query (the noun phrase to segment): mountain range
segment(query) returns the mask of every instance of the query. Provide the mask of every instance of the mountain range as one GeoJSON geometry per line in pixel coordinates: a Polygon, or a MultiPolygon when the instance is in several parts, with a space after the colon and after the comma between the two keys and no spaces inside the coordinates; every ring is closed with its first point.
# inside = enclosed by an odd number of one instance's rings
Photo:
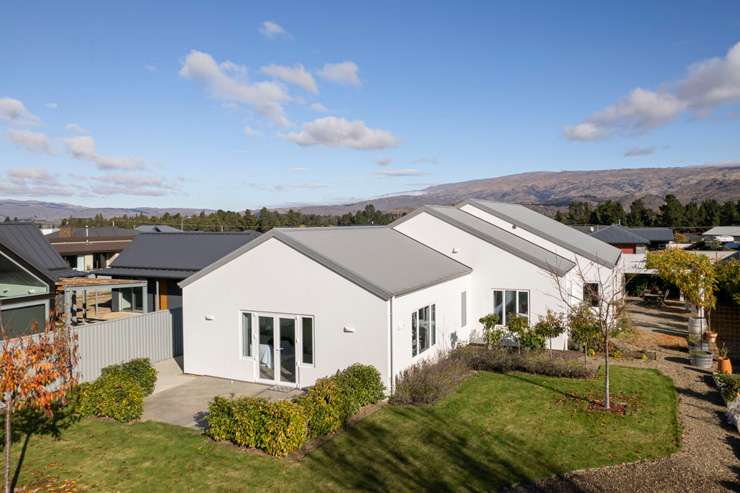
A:
{"type": "MultiPolygon", "coordinates": [[[[649,207],[658,207],[666,194],[674,194],[683,202],[713,198],[719,201],[740,199],[740,165],[640,168],[604,170],[546,172],[530,172],[498,177],[431,186],[420,190],[389,195],[352,203],[293,207],[305,213],[338,214],[358,210],[370,204],[383,211],[406,211],[425,204],[453,204],[467,198],[474,198],[525,204],[547,209],[562,208],[575,201],[601,202],[607,200],[619,201],[626,206],[635,199],[642,198],[649,207]]],[[[139,207],[135,208],[97,208],[61,203],[0,199],[0,217],[6,216],[53,222],[69,217],[92,217],[99,213],[106,217],[137,214],[160,215],[165,213],[191,215],[212,209],[139,207]]]]}

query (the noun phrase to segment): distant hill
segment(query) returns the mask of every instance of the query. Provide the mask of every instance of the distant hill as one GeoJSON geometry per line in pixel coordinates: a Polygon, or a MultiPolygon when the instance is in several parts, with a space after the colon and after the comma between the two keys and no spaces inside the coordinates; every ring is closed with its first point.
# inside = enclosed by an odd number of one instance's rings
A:
{"type": "Polygon", "coordinates": [[[82,218],[93,217],[98,214],[108,217],[127,215],[131,216],[140,214],[151,215],[161,215],[165,213],[189,215],[198,214],[203,210],[211,213],[211,209],[177,208],[158,208],[148,207],[126,208],[94,208],[65,203],[58,203],[39,201],[27,201],[4,199],[0,199],[0,218],[7,216],[13,218],[17,217],[24,220],[34,220],[58,223],[62,218],[75,217],[82,218]]]}
{"type": "MultiPolygon", "coordinates": [[[[476,198],[534,205],[546,209],[565,207],[572,201],[602,202],[609,199],[620,201],[626,206],[636,198],[643,198],[649,207],[658,207],[666,194],[674,194],[683,202],[712,198],[721,201],[740,199],[740,166],[703,166],[699,167],[680,167],[548,172],[533,172],[433,186],[422,190],[407,192],[346,204],[293,207],[305,213],[328,214],[341,214],[358,210],[370,204],[383,211],[404,211],[426,204],[453,204],[467,198],[476,198]]],[[[0,217],[6,216],[55,222],[67,217],[92,217],[99,213],[106,217],[137,214],[160,215],[164,213],[190,215],[212,210],[189,208],[90,208],[71,204],[34,201],[0,200],[0,217]]]]}
{"type": "Polygon", "coordinates": [[[608,200],[620,201],[626,206],[635,199],[644,198],[647,206],[658,207],[666,194],[674,194],[683,202],[712,198],[721,202],[731,199],[740,199],[740,166],[704,166],[699,167],[680,167],[550,172],[533,172],[433,186],[417,191],[378,198],[349,204],[305,207],[299,208],[303,213],[337,214],[360,209],[371,202],[377,209],[386,211],[411,209],[426,204],[453,204],[468,198],[474,198],[543,206],[549,209],[563,207],[574,201],[602,202],[608,200]]]}

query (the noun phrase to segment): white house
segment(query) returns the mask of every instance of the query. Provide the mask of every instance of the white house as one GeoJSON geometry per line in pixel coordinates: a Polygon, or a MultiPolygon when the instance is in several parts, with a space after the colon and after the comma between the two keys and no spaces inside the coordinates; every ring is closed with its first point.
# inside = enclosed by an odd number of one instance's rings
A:
{"type": "Polygon", "coordinates": [[[180,283],[183,289],[184,369],[186,373],[209,375],[232,379],[301,387],[312,385],[316,379],[358,362],[372,365],[379,369],[386,387],[391,387],[391,375],[450,346],[458,339],[467,339],[465,313],[461,314],[460,295],[469,289],[470,268],[389,227],[362,227],[274,229],[180,283]]]}
{"type": "MultiPolygon", "coordinates": [[[[410,365],[482,335],[478,318],[495,312],[504,326],[512,313],[527,317],[533,324],[549,309],[564,313],[567,303],[582,301],[596,285],[621,288],[621,251],[522,206],[482,201],[467,201],[455,207],[425,206],[387,226],[275,229],[254,240],[181,282],[183,290],[184,372],[241,380],[304,387],[357,361],[378,367],[386,386],[391,389],[394,377],[410,365]]],[[[553,341],[553,348],[567,349],[566,335],[553,341]]]]}

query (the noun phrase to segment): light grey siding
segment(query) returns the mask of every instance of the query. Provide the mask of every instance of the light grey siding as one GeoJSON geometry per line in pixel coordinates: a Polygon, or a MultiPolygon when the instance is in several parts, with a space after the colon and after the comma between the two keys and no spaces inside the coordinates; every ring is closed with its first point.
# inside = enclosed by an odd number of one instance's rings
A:
{"type": "Polygon", "coordinates": [[[103,368],[109,365],[125,362],[135,358],[147,357],[154,362],[182,355],[182,313],[180,308],[176,310],[163,310],[118,320],[98,323],[76,328],[78,336],[78,347],[80,382],[95,380],[103,368]]]}

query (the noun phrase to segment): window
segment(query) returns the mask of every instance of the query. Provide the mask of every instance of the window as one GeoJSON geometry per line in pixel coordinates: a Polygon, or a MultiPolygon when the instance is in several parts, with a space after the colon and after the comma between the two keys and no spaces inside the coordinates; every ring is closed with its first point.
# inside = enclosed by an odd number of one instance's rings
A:
{"type": "Polygon", "coordinates": [[[242,331],[241,335],[242,347],[242,357],[253,357],[252,344],[252,313],[242,313],[242,325],[241,329],[242,331]]]}
{"type": "Polygon", "coordinates": [[[5,331],[10,339],[27,335],[44,330],[48,312],[46,303],[23,306],[2,309],[2,318],[5,331]]]}
{"type": "Polygon", "coordinates": [[[412,356],[419,354],[436,344],[436,307],[434,304],[419,309],[412,314],[412,356]]]}
{"type": "Polygon", "coordinates": [[[583,287],[583,298],[584,302],[593,307],[598,306],[599,302],[599,287],[598,283],[586,283],[583,287]]]}
{"type": "Polygon", "coordinates": [[[461,327],[465,327],[467,324],[467,294],[464,290],[461,294],[461,324],[460,322],[461,327]]]}
{"type": "Polygon", "coordinates": [[[529,291],[523,290],[502,290],[494,289],[493,296],[494,313],[497,317],[500,325],[507,325],[509,321],[514,315],[529,318],[529,291]]]}
{"type": "Polygon", "coordinates": [[[314,338],[313,319],[309,317],[302,317],[302,358],[301,360],[303,364],[312,365],[314,364],[314,338]]]}

